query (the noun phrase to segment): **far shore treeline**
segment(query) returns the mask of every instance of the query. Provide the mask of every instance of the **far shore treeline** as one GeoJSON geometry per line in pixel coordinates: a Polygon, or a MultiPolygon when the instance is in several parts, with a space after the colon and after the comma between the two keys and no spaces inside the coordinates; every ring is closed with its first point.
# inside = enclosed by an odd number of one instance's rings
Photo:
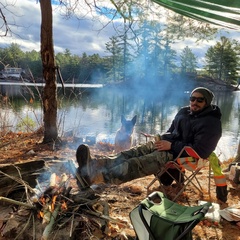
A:
{"type": "MultiPolygon", "coordinates": [[[[205,57],[205,65],[200,68],[197,63],[197,56],[194,55],[190,47],[186,46],[179,54],[166,43],[154,42],[147,41],[140,46],[138,50],[130,53],[123,48],[120,40],[116,37],[112,37],[106,45],[106,56],[101,56],[98,54],[88,55],[84,52],[81,56],[73,55],[68,48],[63,52],[59,52],[55,55],[56,67],[58,67],[65,83],[93,83],[110,84],[124,82],[130,85],[140,84],[143,85],[170,84],[174,83],[178,86],[185,78],[192,79],[200,78],[209,79],[213,79],[222,81],[227,85],[237,84],[239,80],[238,70],[240,65],[239,54],[240,44],[234,40],[233,41],[225,37],[221,37],[221,40],[207,50],[205,57]]],[[[42,82],[42,65],[40,52],[34,50],[27,52],[22,51],[18,44],[12,43],[6,48],[0,48],[0,71],[7,67],[23,68],[22,77],[31,82],[42,82]]]]}

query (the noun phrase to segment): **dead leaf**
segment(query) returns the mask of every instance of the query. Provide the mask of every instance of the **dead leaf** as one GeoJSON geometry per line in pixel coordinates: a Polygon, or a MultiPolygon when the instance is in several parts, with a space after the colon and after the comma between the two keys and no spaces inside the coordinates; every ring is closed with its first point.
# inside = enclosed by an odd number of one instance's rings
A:
{"type": "Polygon", "coordinates": [[[2,236],[4,236],[8,234],[9,233],[11,232],[9,231],[15,230],[19,230],[17,229],[20,223],[14,219],[12,218],[8,220],[2,231],[2,236]]]}

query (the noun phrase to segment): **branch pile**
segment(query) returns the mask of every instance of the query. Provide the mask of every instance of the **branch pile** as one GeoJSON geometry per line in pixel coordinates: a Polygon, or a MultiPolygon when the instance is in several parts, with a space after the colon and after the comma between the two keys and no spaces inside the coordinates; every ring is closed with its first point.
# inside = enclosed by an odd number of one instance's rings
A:
{"type": "Polygon", "coordinates": [[[90,187],[81,192],[77,186],[76,179],[72,171],[72,163],[69,161],[34,161],[15,165],[8,165],[0,166],[0,234],[7,239],[39,239],[43,240],[56,239],[128,239],[121,233],[123,228],[130,227],[127,221],[111,218],[109,215],[109,206],[107,201],[101,199],[100,195],[97,195],[90,187]]]}

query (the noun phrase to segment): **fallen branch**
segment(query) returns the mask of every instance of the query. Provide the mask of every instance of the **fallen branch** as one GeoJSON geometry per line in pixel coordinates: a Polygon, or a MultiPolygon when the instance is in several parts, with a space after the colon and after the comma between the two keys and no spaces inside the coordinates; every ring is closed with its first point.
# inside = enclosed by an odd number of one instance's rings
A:
{"type": "Polygon", "coordinates": [[[32,205],[18,201],[4,197],[0,196],[0,201],[6,202],[17,205],[25,207],[31,209],[36,209],[36,207],[32,205]]]}
{"type": "Polygon", "coordinates": [[[71,221],[70,230],[69,237],[71,238],[72,237],[73,229],[74,217],[75,219],[74,212],[73,215],[71,217],[71,221]]]}
{"type": "Polygon", "coordinates": [[[32,215],[32,219],[33,233],[33,240],[35,240],[36,232],[35,218],[34,214],[32,215]]]}

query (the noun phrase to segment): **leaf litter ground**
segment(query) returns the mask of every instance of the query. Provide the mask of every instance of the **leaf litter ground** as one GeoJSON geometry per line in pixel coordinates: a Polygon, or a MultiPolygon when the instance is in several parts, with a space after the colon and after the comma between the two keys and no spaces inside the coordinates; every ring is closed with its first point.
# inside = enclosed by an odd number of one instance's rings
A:
{"type": "MultiPolygon", "coordinates": [[[[137,206],[140,201],[147,197],[147,193],[146,187],[155,176],[149,176],[144,178],[134,180],[117,186],[113,185],[101,185],[97,186],[96,191],[100,196],[102,200],[104,200],[108,203],[110,211],[108,216],[112,219],[116,219],[117,224],[110,221],[111,232],[107,236],[102,235],[95,239],[134,239],[135,233],[133,229],[129,218],[129,214],[132,209],[137,206]]],[[[38,131],[34,133],[8,133],[3,135],[0,139],[0,164],[12,164],[32,160],[36,160],[46,158],[71,160],[75,161],[75,152],[77,145],[72,138],[66,138],[59,144],[42,144],[42,132],[38,131]]],[[[208,173],[206,169],[198,176],[201,183],[205,188],[203,197],[195,189],[190,187],[182,194],[178,200],[179,204],[194,206],[197,205],[199,200],[208,201],[219,204],[221,209],[238,204],[240,197],[240,188],[228,180],[228,189],[229,191],[227,204],[218,201],[215,196],[215,186],[213,180],[211,180],[211,196],[207,194],[208,178],[208,173]]],[[[193,230],[193,239],[198,240],[240,240],[240,229],[236,222],[230,222],[222,218],[219,224],[207,220],[200,222],[193,230]]],[[[113,145],[102,143],[98,143],[90,147],[92,155],[106,155],[112,153],[113,149],[113,145]]],[[[222,163],[222,168],[227,167],[232,158],[222,163]]],[[[154,184],[152,191],[158,191],[158,184],[154,184]]],[[[174,196],[174,189],[168,189],[166,190],[174,196]]],[[[0,240],[8,240],[8,239],[0,235],[0,240]]],[[[0,221],[0,231],[2,226],[0,221]]]]}

